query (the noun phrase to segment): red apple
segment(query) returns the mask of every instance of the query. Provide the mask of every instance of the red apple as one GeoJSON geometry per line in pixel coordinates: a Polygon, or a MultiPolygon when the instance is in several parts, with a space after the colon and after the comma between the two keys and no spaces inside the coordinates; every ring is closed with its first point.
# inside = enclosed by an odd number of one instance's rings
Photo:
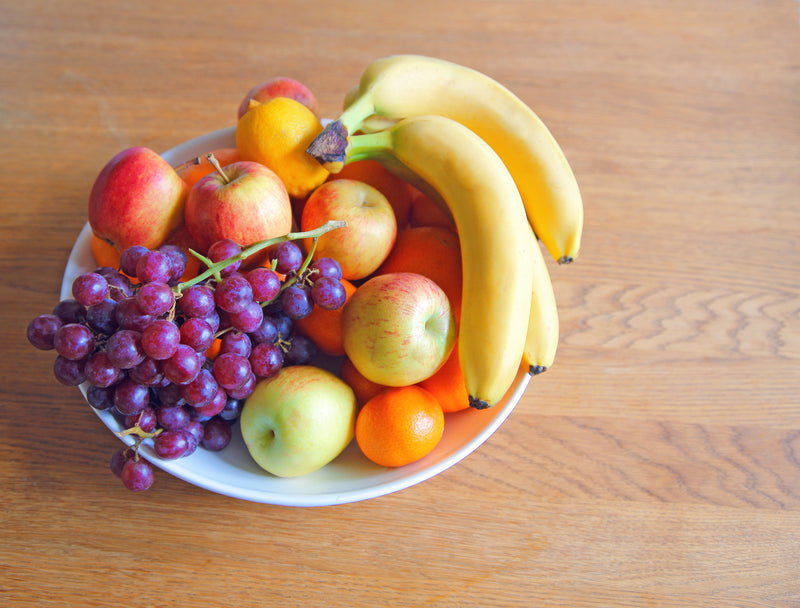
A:
{"type": "Polygon", "coordinates": [[[342,316],[343,345],[347,356],[359,372],[370,381],[387,386],[405,386],[419,382],[431,376],[444,364],[452,350],[456,336],[456,322],[446,294],[435,282],[419,274],[402,272],[375,276],[361,285],[346,304],[342,316]]]}
{"type": "MultiPolygon", "coordinates": [[[[387,257],[393,246],[397,235],[397,225],[391,204],[381,192],[366,183],[350,179],[342,179],[324,183],[311,193],[304,206],[301,219],[301,230],[312,230],[331,220],[344,220],[348,225],[322,235],[318,240],[314,258],[331,257],[338,261],[342,269],[343,277],[349,280],[358,280],[366,277],[375,271],[387,257]]],[[[305,243],[308,250],[311,244],[310,240],[305,243]]]]}
{"type": "Polygon", "coordinates": [[[255,242],[287,234],[292,228],[292,212],[289,197],[284,184],[274,172],[265,166],[252,161],[239,161],[218,169],[200,180],[190,191],[185,208],[185,222],[189,233],[204,254],[215,241],[228,238],[245,247],[255,242]]]}
{"type": "Polygon", "coordinates": [[[237,117],[241,118],[248,110],[251,98],[263,103],[275,97],[286,97],[294,99],[307,107],[320,119],[320,114],[317,100],[309,88],[300,82],[289,77],[274,77],[263,82],[252,88],[242,100],[238,109],[237,117]]]}
{"type": "Polygon", "coordinates": [[[141,245],[155,250],[182,223],[188,187],[172,167],[154,151],[145,147],[132,147],[119,152],[105,166],[96,178],[89,197],[88,219],[94,234],[110,243],[120,252],[133,245],[141,245]]]}

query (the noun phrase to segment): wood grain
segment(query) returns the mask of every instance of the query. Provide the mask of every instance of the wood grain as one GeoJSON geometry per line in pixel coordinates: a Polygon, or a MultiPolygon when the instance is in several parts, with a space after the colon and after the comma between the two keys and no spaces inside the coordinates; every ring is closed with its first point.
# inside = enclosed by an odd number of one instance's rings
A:
{"type": "Polygon", "coordinates": [[[4,5],[0,22],[0,131],[2,298],[0,399],[0,606],[337,606],[779,608],[800,606],[800,97],[800,10],[796,1],[518,1],[296,2],[108,2],[31,0],[4,5]],[[534,381],[511,416],[479,450],[432,480],[379,499],[335,507],[299,509],[256,504],[216,495],[162,473],[143,496],[126,492],[108,470],[108,459],[119,444],[75,392],[52,379],[52,358],[29,347],[23,333],[30,317],[55,305],[66,257],[86,219],[86,198],[97,171],[114,153],[131,144],[165,150],[187,139],[234,124],[236,108],[247,89],[271,75],[290,75],[310,85],[327,117],[338,114],[344,94],[371,59],[395,52],[417,52],[459,61],[493,75],[521,96],[548,124],[570,160],[584,195],[586,221],[582,254],[571,267],[550,266],[561,315],[562,335],[556,365],[534,381]]]}

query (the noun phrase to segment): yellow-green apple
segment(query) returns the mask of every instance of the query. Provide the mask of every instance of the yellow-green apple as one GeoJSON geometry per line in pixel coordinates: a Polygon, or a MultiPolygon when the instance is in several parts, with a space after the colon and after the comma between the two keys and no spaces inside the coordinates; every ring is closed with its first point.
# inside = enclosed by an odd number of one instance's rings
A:
{"type": "MultiPolygon", "coordinates": [[[[349,179],[342,179],[324,183],[313,191],[305,202],[300,222],[301,230],[312,230],[331,220],[344,220],[347,226],[327,233],[319,237],[314,254],[315,258],[332,257],[340,263],[343,277],[349,280],[363,279],[375,271],[387,257],[393,246],[397,235],[397,224],[393,210],[386,197],[375,188],[361,181],[349,179]]],[[[312,245],[308,239],[305,244],[307,249],[312,245]]]]}
{"type": "Polygon", "coordinates": [[[343,346],[348,358],[360,373],[370,381],[387,386],[404,386],[417,383],[429,377],[441,367],[452,350],[456,335],[456,322],[448,299],[444,291],[432,280],[422,275],[410,272],[399,272],[373,276],[360,286],[345,306],[342,315],[343,346]]]}
{"type": "Polygon", "coordinates": [[[255,242],[283,235],[291,231],[292,223],[292,211],[288,193],[281,179],[270,169],[262,164],[250,161],[239,161],[217,169],[197,182],[188,194],[185,210],[185,221],[188,231],[203,253],[217,240],[230,239],[243,246],[247,246],[255,242]]]}
{"type": "Polygon", "coordinates": [[[248,451],[260,467],[278,477],[296,477],[310,473],[326,465],[340,454],[353,439],[357,409],[356,399],[352,390],[343,380],[326,370],[310,365],[285,366],[275,375],[260,381],[246,401],[240,417],[241,432],[248,451]]]}
{"type": "Polygon", "coordinates": [[[312,92],[306,85],[292,78],[279,76],[271,78],[253,87],[242,100],[238,108],[237,117],[240,118],[248,111],[251,99],[263,103],[275,97],[286,97],[294,99],[307,107],[319,118],[320,114],[317,100],[312,92]]]}
{"type": "Polygon", "coordinates": [[[94,234],[110,243],[120,252],[133,245],[141,245],[151,249],[157,248],[183,221],[188,187],[172,167],[160,156],[149,148],[138,146],[122,150],[105,165],[96,178],[89,196],[88,219],[94,234]]]}

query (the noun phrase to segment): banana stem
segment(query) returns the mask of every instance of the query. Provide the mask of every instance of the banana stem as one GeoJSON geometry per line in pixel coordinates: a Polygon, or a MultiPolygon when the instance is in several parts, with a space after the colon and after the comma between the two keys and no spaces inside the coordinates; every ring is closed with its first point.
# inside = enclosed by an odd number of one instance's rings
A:
{"type": "Polygon", "coordinates": [[[373,114],[374,110],[370,95],[360,95],[337,119],[327,125],[311,143],[305,151],[316,160],[327,170],[332,173],[338,173],[347,161],[350,136],[357,131],[364,119],[373,114]]]}

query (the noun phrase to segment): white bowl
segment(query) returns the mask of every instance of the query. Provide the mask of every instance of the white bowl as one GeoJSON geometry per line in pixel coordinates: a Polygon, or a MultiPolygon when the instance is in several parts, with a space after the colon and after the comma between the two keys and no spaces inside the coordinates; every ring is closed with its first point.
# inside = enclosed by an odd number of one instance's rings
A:
{"type": "MultiPolygon", "coordinates": [[[[377,465],[365,458],[354,441],[339,457],[318,471],[298,478],[278,478],[261,469],[250,456],[241,437],[238,422],[233,425],[233,435],[230,445],[220,452],[212,452],[199,448],[190,456],[175,460],[162,460],[155,456],[149,439],[143,443],[140,453],[156,466],[181,479],[202,488],[228,496],[261,503],[292,506],[322,506],[355,502],[380,496],[404,489],[430,478],[458,463],[488,439],[510,414],[528,386],[530,376],[521,368],[512,386],[502,401],[490,409],[482,410],[470,409],[446,415],[444,434],[439,444],[423,459],[399,468],[386,468],[377,465]]],[[[161,155],[174,166],[214,149],[234,146],[234,127],[207,134],[181,144],[161,155]]],[[[91,230],[87,222],[79,235],[68,260],[61,287],[61,299],[71,298],[71,284],[75,277],[96,267],[90,246],[91,230]]],[[[93,410],[112,432],[124,430],[110,412],[93,410]]],[[[134,442],[130,436],[122,439],[128,446],[134,442]]]]}

